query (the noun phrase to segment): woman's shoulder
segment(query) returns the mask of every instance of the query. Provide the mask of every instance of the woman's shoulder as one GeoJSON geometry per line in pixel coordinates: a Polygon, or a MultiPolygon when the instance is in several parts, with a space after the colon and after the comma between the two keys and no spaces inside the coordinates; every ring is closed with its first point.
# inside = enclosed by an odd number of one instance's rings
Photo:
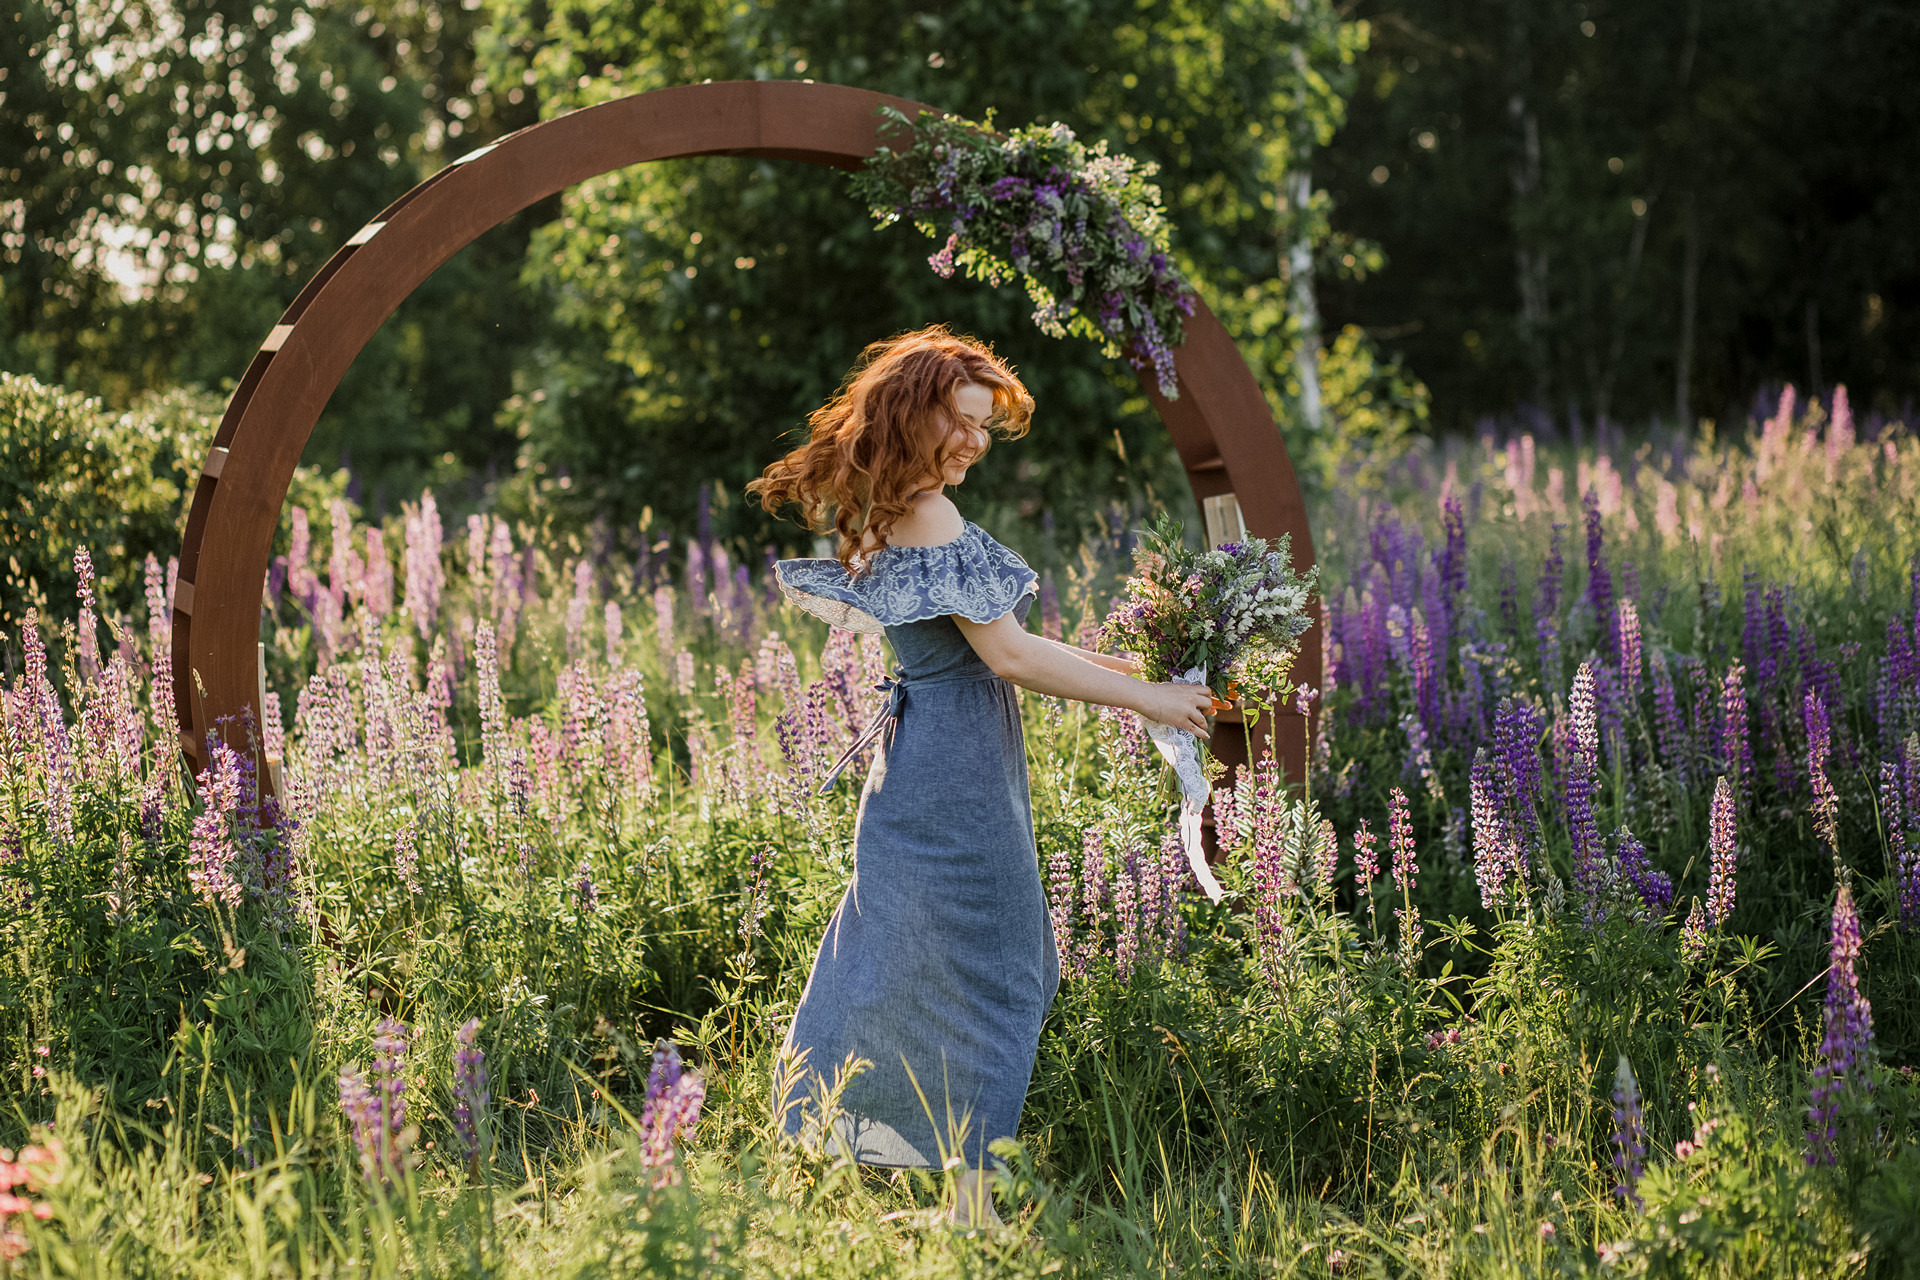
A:
{"type": "Polygon", "coordinates": [[[937,492],[921,495],[912,500],[908,515],[895,522],[886,545],[902,547],[927,547],[951,542],[966,533],[966,524],[954,502],[944,493],[937,492]]]}

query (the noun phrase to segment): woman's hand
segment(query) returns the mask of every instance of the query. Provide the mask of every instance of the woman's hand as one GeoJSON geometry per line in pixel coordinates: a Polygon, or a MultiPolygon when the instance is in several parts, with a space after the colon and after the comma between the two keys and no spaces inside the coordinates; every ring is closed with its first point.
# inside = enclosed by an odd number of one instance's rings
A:
{"type": "Polygon", "coordinates": [[[1166,682],[1141,685],[1135,709],[1152,720],[1188,731],[1203,739],[1209,737],[1206,716],[1216,702],[1207,686],[1166,682]]]}

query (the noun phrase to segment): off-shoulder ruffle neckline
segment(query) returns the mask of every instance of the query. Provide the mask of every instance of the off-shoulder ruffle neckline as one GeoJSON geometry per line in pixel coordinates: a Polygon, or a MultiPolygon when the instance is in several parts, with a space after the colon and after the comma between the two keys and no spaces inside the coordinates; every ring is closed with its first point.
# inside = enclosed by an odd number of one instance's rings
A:
{"type": "Polygon", "coordinates": [[[1016,553],[1003,546],[972,521],[964,521],[961,535],[942,544],[886,546],[862,562],[862,572],[850,576],[836,559],[783,560],[776,565],[776,578],[784,595],[800,607],[844,629],[877,634],[886,627],[956,614],[984,624],[1012,610],[1023,596],[1037,590],[1038,576],[1016,553]]]}

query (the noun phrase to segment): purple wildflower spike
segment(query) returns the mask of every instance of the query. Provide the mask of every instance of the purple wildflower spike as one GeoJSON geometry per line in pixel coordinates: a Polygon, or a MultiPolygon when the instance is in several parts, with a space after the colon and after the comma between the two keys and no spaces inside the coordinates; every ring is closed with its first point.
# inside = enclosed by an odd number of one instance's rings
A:
{"type": "Polygon", "coordinates": [[[1641,1100],[1637,1082],[1626,1055],[1619,1055],[1612,1098],[1614,1164],[1619,1173],[1614,1192],[1623,1201],[1640,1208],[1645,1206],[1637,1191],[1637,1183],[1644,1174],[1646,1140],[1641,1100]]]}
{"type": "Polygon", "coordinates": [[[1624,827],[1616,833],[1617,857],[1623,877],[1639,897],[1651,916],[1660,918],[1671,907],[1674,895],[1670,878],[1664,872],[1653,870],[1644,845],[1624,827]]]}
{"type": "Polygon", "coordinates": [[[1882,761],[1880,783],[1881,813],[1886,834],[1888,863],[1894,879],[1897,912],[1902,930],[1910,933],[1920,926],[1920,842],[1911,838],[1910,825],[1920,816],[1908,812],[1903,784],[1904,761],[1882,761]]]}
{"type": "Polygon", "coordinates": [[[1674,780],[1684,786],[1687,778],[1688,741],[1685,722],[1680,711],[1675,687],[1665,655],[1657,649],[1649,656],[1655,703],[1655,727],[1661,760],[1674,780]]]}
{"type": "Polygon", "coordinates": [[[385,1185],[398,1179],[407,1167],[406,1153],[414,1135],[405,1127],[405,1059],[408,1047],[406,1026],[394,1019],[382,1020],[374,1041],[374,1063],[370,1075],[351,1068],[339,1073],[340,1105],[351,1122],[364,1176],[375,1185],[385,1185]]]}
{"type": "Polygon", "coordinates": [[[1048,859],[1048,884],[1049,912],[1060,966],[1064,975],[1077,978],[1081,976],[1073,930],[1073,924],[1076,908],[1077,885],[1073,873],[1071,853],[1063,846],[1054,848],[1048,859]]]}
{"type": "Polygon", "coordinates": [[[235,752],[223,741],[213,744],[209,768],[200,773],[196,781],[206,805],[193,821],[190,845],[188,877],[203,903],[222,902],[231,907],[238,906],[243,895],[239,874],[239,852],[233,839],[232,826],[241,804],[241,763],[235,752]]]}
{"type": "Polygon", "coordinates": [[[1389,799],[1389,842],[1392,853],[1392,872],[1395,885],[1404,895],[1417,886],[1417,852],[1411,826],[1410,806],[1406,794],[1399,787],[1391,788],[1389,799]]]}
{"type": "Polygon", "coordinates": [[[1378,836],[1372,833],[1366,820],[1362,819],[1353,838],[1356,862],[1355,882],[1363,894],[1368,893],[1380,873],[1378,846],[1378,836]]]}
{"type": "Polygon", "coordinates": [[[1618,602],[1616,622],[1620,650],[1619,671],[1624,695],[1630,703],[1637,696],[1642,676],[1642,642],[1640,620],[1633,600],[1623,598],[1618,602]]]}
{"type": "Polygon", "coordinates": [[[1803,704],[1803,722],[1808,741],[1807,762],[1812,791],[1814,823],[1816,831],[1831,853],[1838,855],[1837,796],[1825,770],[1831,747],[1831,730],[1827,708],[1818,690],[1810,688],[1806,692],[1803,704]]]}
{"type": "Polygon", "coordinates": [[[1679,950],[1681,960],[1691,965],[1697,965],[1705,959],[1708,942],[1708,923],[1705,909],[1697,895],[1693,900],[1690,912],[1682,928],[1679,950]]]}
{"type": "Polygon", "coordinates": [[[1123,985],[1131,980],[1138,951],[1140,915],[1136,894],[1138,883],[1135,846],[1130,842],[1120,852],[1120,863],[1112,884],[1115,930],[1114,955],[1116,976],[1123,985]]]}
{"type": "Polygon", "coordinates": [[[1083,959],[1088,962],[1103,952],[1102,927],[1109,916],[1107,909],[1109,902],[1104,828],[1096,825],[1083,834],[1080,907],[1087,926],[1087,939],[1082,948],[1083,959]]]}
{"type": "Polygon", "coordinates": [[[1569,746],[1564,785],[1567,824],[1573,843],[1575,880],[1584,895],[1587,922],[1593,926],[1603,915],[1604,852],[1596,812],[1598,752],[1593,665],[1583,662],[1576,674],[1569,701],[1569,746]]]}
{"type": "Polygon", "coordinates": [[[1517,861],[1516,837],[1503,812],[1497,795],[1494,764],[1483,748],[1476,755],[1470,774],[1471,816],[1476,875],[1483,907],[1491,910],[1500,897],[1508,876],[1517,861]]]}
{"type": "Polygon", "coordinates": [[[1836,1163],[1841,1105],[1851,1094],[1870,1092],[1871,1082],[1866,1063],[1873,1041],[1871,1006],[1861,988],[1855,966],[1861,953],[1862,942],[1859,918],[1849,886],[1843,881],[1837,892],[1830,933],[1830,957],[1824,1013],[1825,1033],[1810,1087],[1807,1163],[1812,1165],[1836,1163]]]}
{"type": "Polygon", "coordinates": [[[453,1117],[457,1136],[467,1160],[470,1176],[477,1177],[480,1161],[485,1151],[482,1124],[490,1109],[489,1081],[484,1052],[476,1043],[480,1022],[477,1017],[469,1020],[457,1030],[453,1089],[455,1101],[453,1117]]]}
{"type": "Polygon", "coordinates": [[[1746,699],[1743,686],[1745,667],[1736,661],[1728,670],[1722,685],[1722,750],[1726,773],[1738,797],[1745,795],[1752,770],[1752,761],[1748,738],[1746,699]]]}
{"type": "Polygon", "coordinates": [[[656,1169],[654,1189],[680,1182],[681,1175],[675,1159],[675,1143],[697,1124],[704,1098],[704,1084],[698,1072],[685,1072],[677,1046],[665,1040],[657,1041],[640,1122],[641,1144],[640,1163],[656,1169]]]}
{"type": "Polygon", "coordinates": [[[1736,840],[1734,795],[1727,778],[1723,777],[1718,780],[1710,808],[1709,834],[1710,880],[1707,916],[1709,923],[1716,928],[1724,926],[1734,910],[1735,892],[1736,840]]]}

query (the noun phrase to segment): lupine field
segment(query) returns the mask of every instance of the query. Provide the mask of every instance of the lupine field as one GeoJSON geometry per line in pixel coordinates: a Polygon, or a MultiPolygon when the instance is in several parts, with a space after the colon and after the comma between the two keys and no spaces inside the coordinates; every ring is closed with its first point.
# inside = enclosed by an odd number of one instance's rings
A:
{"type": "MultiPolygon", "coordinates": [[[[1737,428],[1581,444],[1497,428],[1394,464],[1389,495],[1329,498],[1317,509],[1328,660],[1309,778],[1283,781],[1267,766],[1220,782],[1213,809],[1225,903],[1197,894],[1170,823],[1177,792],[1133,716],[1024,695],[1039,850],[1065,973],[998,1192],[1010,1232],[961,1233],[938,1225],[945,1174],[886,1174],[773,1138],[779,1040],[848,872],[859,765],[821,796],[816,783],[870,715],[886,652],[781,604],[758,554],[696,540],[627,561],[482,515],[450,528],[427,493],[382,529],[351,524],[345,510],[291,510],[266,594],[267,722],[230,724],[206,774],[183,777],[168,711],[168,564],[147,563],[146,616],[114,616],[89,585],[6,640],[0,812],[0,1276],[370,1275],[1906,1276],[1920,1263],[1920,442],[1901,424],[1853,423],[1844,399],[1803,404],[1789,388],[1737,428]]],[[[1048,570],[1035,627],[1090,641],[1128,565],[1128,518],[1048,570]]]]}

